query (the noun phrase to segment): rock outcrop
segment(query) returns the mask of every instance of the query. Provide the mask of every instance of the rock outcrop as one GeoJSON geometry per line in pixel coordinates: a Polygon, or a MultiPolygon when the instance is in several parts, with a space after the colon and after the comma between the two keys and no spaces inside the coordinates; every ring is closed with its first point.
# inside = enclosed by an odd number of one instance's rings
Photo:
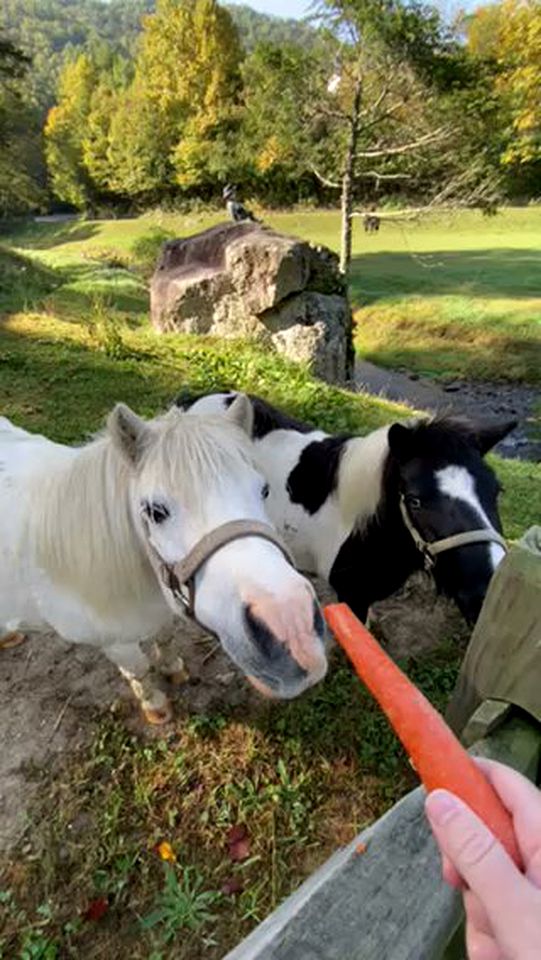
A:
{"type": "Polygon", "coordinates": [[[329,250],[273,231],[257,223],[242,222],[219,225],[189,238],[170,241],[165,244],[151,282],[151,317],[153,325],[160,331],[208,333],[224,337],[254,337],[291,359],[307,363],[314,374],[330,382],[342,383],[350,378],[352,371],[351,315],[344,280],[338,270],[337,257],[329,250]]]}

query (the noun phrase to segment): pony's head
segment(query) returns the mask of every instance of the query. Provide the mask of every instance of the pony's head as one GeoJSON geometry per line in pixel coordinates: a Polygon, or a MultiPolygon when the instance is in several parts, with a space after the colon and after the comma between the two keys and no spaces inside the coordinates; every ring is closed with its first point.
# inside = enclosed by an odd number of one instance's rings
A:
{"type": "MultiPolygon", "coordinates": [[[[124,405],[118,405],[109,417],[108,432],[129,470],[131,508],[139,533],[158,576],[161,564],[174,570],[205,536],[230,521],[247,520],[269,524],[264,505],[269,487],[255,468],[251,455],[251,446],[244,428],[251,414],[248,398],[240,394],[223,417],[187,415],[176,409],[151,422],[143,421],[124,405]]],[[[194,613],[199,623],[217,635],[223,647],[261,693],[280,698],[292,698],[324,677],[327,665],[323,640],[324,626],[312,586],[291,566],[278,545],[255,535],[229,541],[205,560],[194,577],[194,613]]],[[[166,600],[175,613],[183,612],[176,589],[160,576],[160,584],[166,600]]]]}
{"type": "MultiPolygon", "coordinates": [[[[502,532],[497,503],[500,485],[493,471],[484,459],[484,455],[516,425],[515,421],[483,426],[451,419],[436,419],[429,421],[418,421],[411,424],[393,424],[388,431],[389,469],[397,473],[399,491],[409,520],[424,542],[430,544],[464,532],[478,530],[502,532]]],[[[504,555],[504,548],[496,541],[461,543],[435,555],[433,573],[438,587],[454,600],[468,621],[474,622],[479,614],[491,577],[504,555]]]]}

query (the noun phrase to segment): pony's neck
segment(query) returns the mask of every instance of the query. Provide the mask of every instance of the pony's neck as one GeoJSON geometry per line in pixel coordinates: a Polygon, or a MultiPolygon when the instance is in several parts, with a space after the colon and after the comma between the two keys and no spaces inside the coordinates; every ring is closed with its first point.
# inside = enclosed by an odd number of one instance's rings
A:
{"type": "Polygon", "coordinates": [[[389,456],[387,437],[388,428],[383,428],[366,437],[352,440],[343,461],[345,486],[340,498],[343,518],[347,510],[350,533],[340,548],[328,578],[341,600],[347,602],[361,620],[366,619],[369,606],[377,600],[385,598],[399,588],[420,565],[420,558],[400,514],[398,469],[389,456]]]}
{"type": "Polygon", "coordinates": [[[384,474],[389,452],[388,441],[388,427],[383,427],[366,436],[348,439],[340,464],[338,490],[339,507],[343,522],[347,529],[355,528],[360,531],[374,517],[381,503],[383,494],[384,474]]]}
{"type": "Polygon", "coordinates": [[[135,527],[130,505],[128,469],[107,436],[96,440],[78,450],[39,480],[39,486],[36,490],[36,512],[32,522],[37,563],[55,585],[80,598],[100,616],[117,615],[126,608],[142,602],[156,586],[151,569],[135,527]]]}

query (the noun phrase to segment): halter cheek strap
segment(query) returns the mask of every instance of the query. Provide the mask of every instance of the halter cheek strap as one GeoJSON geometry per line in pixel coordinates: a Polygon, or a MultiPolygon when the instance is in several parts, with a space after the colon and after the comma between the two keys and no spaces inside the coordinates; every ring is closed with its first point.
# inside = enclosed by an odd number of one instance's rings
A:
{"type": "Polygon", "coordinates": [[[436,563],[436,559],[439,554],[455,548],[472,544],[494,542],[501,546],[503,550],[507,552],[507,545],[503,537],[496,531],[489,528],[480,528],[455,534],[439,540],[430,542],[424,540],[422,536],[411,521],[404,496],[400,495],[400,509],[403,521],[411,536],[417,548],[424,558],[425,569],[430,572],[436,563]]]}
{"type": "Polygon", "coordinates": [[[291,555],[276,531],[267,523],[249,519],[226,522],[203,536],[180,562],[172,564],[165,563],[150,541],[148,524],[144,524],[147,535],[147,544],[161,579],[165,586],[184,607],[188,616],[195,619],[195,576],[204,564],[218,551],[231,542],[248,537],[256,537],[267,540],[278,547],[288,562],[294,565],[291,555]]]}

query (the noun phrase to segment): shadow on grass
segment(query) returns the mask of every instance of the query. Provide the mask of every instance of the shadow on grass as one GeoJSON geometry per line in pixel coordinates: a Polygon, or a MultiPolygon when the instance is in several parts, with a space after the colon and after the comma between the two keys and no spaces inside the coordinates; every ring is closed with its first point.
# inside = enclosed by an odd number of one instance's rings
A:
{"type": "Polygon", "coordinates": [[[78,220],[43,223],[37,223],[33,221],[28,221],[9,227],[9,242],[19,248],[31,250],[45,250],[70,243],[84,241],[96,236],[99,232],[98,223],[78,220]]]}
{"type": "Polygon", "coordinates": [[[406,296],[438,296],[459,295],[471,297],[509,297],[516,298],[541,297],[541,251],[503,248],[463,251],[435,251],[428,253],[404,253],[386,252],[354,256],[352,261],[350,285],[353,302],[359,306],[406,296]]]}
{"type": "Polygon", "coordinates": [[[115,268],[96,262],[83,262],[55,268],[45,266],[33,259],[0,246],[0,312],[13,313],[51,307],[65,319],[81,319],[89,316],[96,307],[98,301],[109,309],[129,315],[128,321],[137,326],[141,314],[148,311],[148,289],[142,278],[137,274],[124,268],[115,268]]]}

